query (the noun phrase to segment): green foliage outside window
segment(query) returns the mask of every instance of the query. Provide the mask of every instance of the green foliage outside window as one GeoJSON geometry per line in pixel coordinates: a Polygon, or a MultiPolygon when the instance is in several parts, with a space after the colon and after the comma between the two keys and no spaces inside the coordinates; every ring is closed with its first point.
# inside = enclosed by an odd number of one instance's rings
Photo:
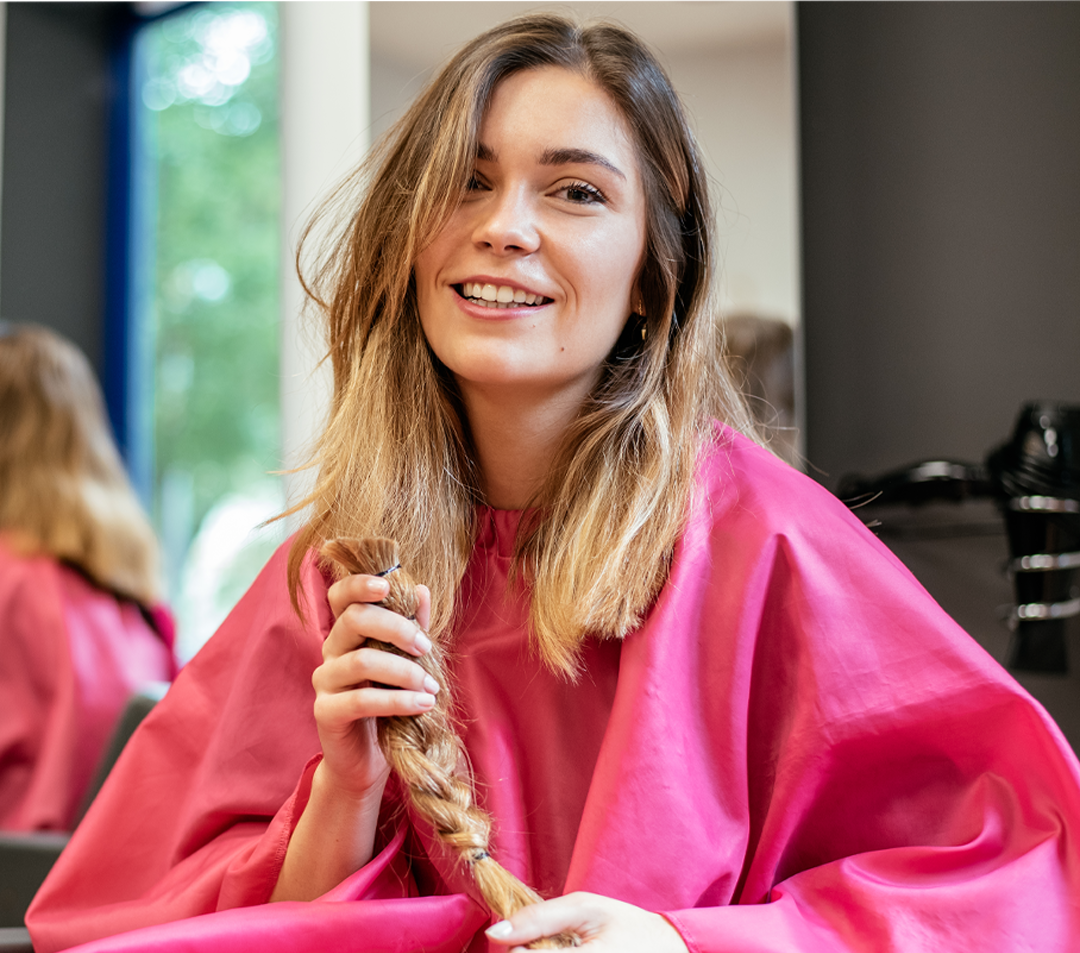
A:
{"type": "Polygon", "coordinates": [[[263,500],[264,519],[280,496],[277,480],[266,475],[280,465],[279,390],[279,341],[280,154],[278,138],[277,12],[274,3],[215,3],[196,6],[145,27],[138,41],[137,127],[142,176],[143,233],[153,249],[145,255],[151,276],[141,316],[153,329],[154,516],[166,551],[174,605],[182,618],[191,607],[177,602],[209,599],[231,605],[250,581],[276,539],[248,546],[214,571],[216,591],[211,595],[186,592],[195,535],[224,503],[246,498],[263,500]]]}

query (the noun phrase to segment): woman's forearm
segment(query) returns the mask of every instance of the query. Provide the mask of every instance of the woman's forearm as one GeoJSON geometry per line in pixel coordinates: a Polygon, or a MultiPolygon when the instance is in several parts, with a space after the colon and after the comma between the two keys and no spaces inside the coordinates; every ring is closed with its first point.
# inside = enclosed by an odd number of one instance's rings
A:
{"type": "Polygon", "coordinates": [[[385,779],[359,798],[343,793],[328,783],[323,763],[314,772],[310,797],[291,838],[277,883],[270,898],[271,902],[287,900],[309,901],[318,898],[371,860],[385,779]]]}

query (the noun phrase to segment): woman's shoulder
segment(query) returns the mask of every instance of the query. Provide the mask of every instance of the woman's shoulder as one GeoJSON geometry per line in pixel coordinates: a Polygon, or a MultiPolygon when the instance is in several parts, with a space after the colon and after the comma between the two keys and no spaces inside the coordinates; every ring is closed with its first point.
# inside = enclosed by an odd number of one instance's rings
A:
{"type": "Polygon", "coordinates": [[[1011,695],[1017,690],[1000,668],[940,607],[895,554],[835,495],[743,436],[721,427],[707,455],[701,461],[695,506],[673,563],[672,589],[692,593],[696,584],[710,601],[709,619],[747,620],[753,643],[760,646],[761,665],[782,673],[796,659],[815,673],[815,697],[830,696],[824,707],[842,719],[851,685],[879,684],[879,672],[893,673],[899,684],[910,677],[947,692],[965,686],[996,686],[1011,695]],[[925,660],[936,659],[933,680],[925,660]],[[840,672],[861,673],[857,679],[836,676],[840,672]],[[910,659],[922,659],[913,670],[910,659]]]}
{"type": "Polygon", "coordinates": [[[845,578],[845,585],[866,584],[869,579],[903,590],[921,589],[899,559],[874,534],[849,507],[819,483],[794,468],[748,438],[725,427],[718,427],[712,444],[701,459],[689,519],[680,550],[684,558],[704,559],[714,567],[732,560],[769,563],[779,559],[791,570],[814,575],[819,581],[825,577],[845,578]]]}
{"type": "Polygon", "coordinates": [[[0,567],[3,571],[2,578],[12,579],[17,577],[21,579],[25,576],[50,570],[56,566],[56,560],[46,554],[41,552],[30,537],[16,530],[0,530],[0,567]]]}
{"type": "Polygon", "coordinates": [[[62,605],[59,564],[47,555],[24,553],[0,537],[0,641],[3,647],[0,653],[0,682],[10,676],[22,681],[35,672],[47,679],[50,671],[61,665],[66,648],[66,637],[62,605]]]}
{"type": "Polygon", "coordinates": [[[768,449],[729,427],[718,423],[699,463],[692,518],[745,524],[767,534],[830,530],[870,534],[846,505],[820,484],[776,456],[768,449]]]}
{"type": "MultiPolygon", "coordinates": [[[[250,599],[262,602],[272,593],[276,604],[283,600],[291,605],[289,582],[289,566],[296,538],[295,532],[287,538],[278,546],[240,602],[250,599]]],[[[333,581],[329,568],[320,559],[313,549],[302,554],[297,577],[297,601],[304,617],[310,613],[314,619],[320,616],[319,609],[326,605],[326,593],[333,581]]]]}
{"type": "Polygon", "coordinates": [[[289,558],[294,537],[289,537],[276,550],[209,640],[185,667],[185,671],[192,669],[229,667],[239,663],[240,658],[256,656],[265,651],[293,651],[298,649],[305,658],[324,639],[332,621],[326,594],[331,581],[313,553],[305,553],[300,566],[295,606],[291,597],[288,575],[289,558]]]}
{"type": "Polygon", "coordinates": [[[49,555],[27,549],[0,532],[0,609],[6,617],[15,607],[29,604],[58,603],[61,567],[57,561],[49,555]]]}

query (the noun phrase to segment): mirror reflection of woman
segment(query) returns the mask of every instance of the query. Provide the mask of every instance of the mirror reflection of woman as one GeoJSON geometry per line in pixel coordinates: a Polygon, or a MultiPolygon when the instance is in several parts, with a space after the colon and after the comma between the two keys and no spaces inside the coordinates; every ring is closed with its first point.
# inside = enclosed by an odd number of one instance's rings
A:
{"type": "Polygon", "coordinates": [[[149,682],[167,681],[175,674],[171,619],[160,603],[157,546],[151,527],[128,481],[110,433],[100,389],[87,359],[74,345],[43,326],[0,324],[0,831],[70,831],[78,817],[110,737],[131,694],[149,682]]]}
{"type": "Polygon", "coordinates": [[[1076,839],[1065,834],[1080,812],[1077,762],[1045,715],[963,634],[841,504],[753,442],[743,406],[721,371],[714,309],[710,211],[699,156],[678,100],[650,52],[625,31],[538,16],[510,22],[475,39],[443,70],[336,203],[349,211],[310,276],[313,298],[325,316],[336,384],[306,525],[265,571],[147,724],[103,804],[40,893],[28,921],[40,951],[143,926],[147,931],[92,947],[232,950],[267,941],[277,948],[456,951],[521,948],[540,938],[572,933],[591,951],[946,949],[954,941],[999,949],[1002,937],[1063,950],[1075,935],[1076,839]],[[468,870],[487,851],[455,852],[407,801],[373,737],[377,717],[421,715],[450,691],[478,802],[495,819],[490,852],[546,899],[493,924],[468,870]],[[386,579],[336,573],[315,555],[328,539],[374,535],[395,538],[412,575],[427,583],[415,622],[382,608],[386,579]],[[416,663],[437,642],[451,657],[441,684],[416,663]],[[124,863],[103,875],[98,855],[107,837],[124,863]],[[404,656],[371,649],[370,640],[395,644],[404,656]]]}

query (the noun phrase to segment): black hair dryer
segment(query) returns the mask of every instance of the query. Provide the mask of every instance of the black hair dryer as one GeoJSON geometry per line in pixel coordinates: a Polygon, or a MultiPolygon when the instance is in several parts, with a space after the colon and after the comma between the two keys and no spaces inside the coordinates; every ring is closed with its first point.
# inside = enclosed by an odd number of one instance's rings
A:
{"type": "Polygon", "coordinates": [[[1024,405],[1011,440],[992,452],[987,460],[990,482],[994,485],[1004,515],[1010,550],[1010,567],[1016,598],[1011,621],[1017,632],[1009,667],[1030,671],[1063,672],[1068,668],[1065,635],[1066,620],[1080,614],[1080,407],[1046,402],[1037,402],[1024,405]]]}
{"type": "Polygon", "coordinates": [[[996,497],[1004,517],[1010,550],[1009,570],[1016,598],[1009,622],[1016,634],[1008,667],[1019,670],[1063,673],[1069,670],[1065,639],[1067,619],[1080,615],[1080,407],[1041,400],[1023,405],[1012,438],[990,453],[984,465],[931,459],[872,478],[852,475],[841,480],[838,495],[855,507],[875,502],[919,504],[933,500],[961,500],[978,497],[996,497]]]}

